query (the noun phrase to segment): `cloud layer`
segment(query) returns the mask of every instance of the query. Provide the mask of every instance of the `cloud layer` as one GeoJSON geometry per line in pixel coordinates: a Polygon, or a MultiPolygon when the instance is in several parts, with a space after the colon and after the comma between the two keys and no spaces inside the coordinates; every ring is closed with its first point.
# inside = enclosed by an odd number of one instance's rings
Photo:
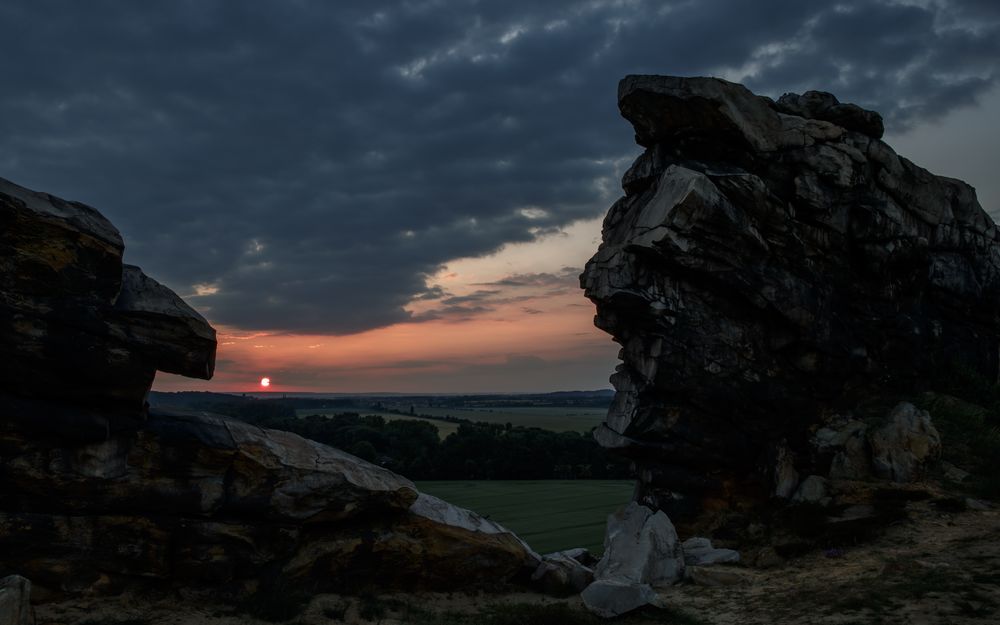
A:
{"type": "MultiPolygon", "coordinates": [[[[1000,59],[1000,10],[989,0],[907,2],[778,0],[491,2],[473,0],[228,2],[204,0],[146,3],[31,0],[0,4],[0,67],[5,83],[0,105],[0,177],[96,205],[125,233],[129,260],[186,296],[214,322],[247,330],[347,334],[410,320],[433,320],[494,305],[507,285],[483,285],[478,294],[452,295],[427,282],[450,259],[487,254],[508,242],[529,241],[577,220],[599,216],[619,193],[618,177],[637,151],[616,111],[615,84],[624,73],[714,74],[741,81],[764,94],[819,87],[884,113],[895,130],[970,104],[996,84],[1000,59]],[[407,306],[419,298],[439,304],[421,314],[407,306]]],[[[510,280],[548,280],[527,274],[510,280]]]]}

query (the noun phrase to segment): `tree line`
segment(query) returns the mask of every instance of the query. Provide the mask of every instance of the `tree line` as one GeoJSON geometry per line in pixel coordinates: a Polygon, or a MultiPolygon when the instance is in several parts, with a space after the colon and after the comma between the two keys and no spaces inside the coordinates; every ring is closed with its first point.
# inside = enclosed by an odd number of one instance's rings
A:
{"type": "Polygon", "coordinates": [[[315,415],[298,417],[290,402],[261,400],[233,402],[213,402],[200,409],[228,415],[258,426],[288,431],[347,452],[415,480],[592,479],[623,479],[631,477],[628,462],[610,454],[593,440],[590,432],[560,432],[494,423],[460,421],[456,431],[441,441],[436,427],[431,422],[416,420],[387,420],[380,416],[349,412],[333,415],[315,415]]]}

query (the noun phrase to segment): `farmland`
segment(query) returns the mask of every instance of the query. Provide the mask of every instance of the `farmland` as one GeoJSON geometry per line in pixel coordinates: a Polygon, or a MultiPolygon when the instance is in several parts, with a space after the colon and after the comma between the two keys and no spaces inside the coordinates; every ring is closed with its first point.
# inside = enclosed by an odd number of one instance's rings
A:
{"type": "MultiPolygon", "coordinates": [[[[539,428],[556,432],[587,432],[602,422],[607,412],[605,407],[511,406],[442,407],[422,405],[415,407],[415,415],[406,414],[411,405],[391,405],[392,411],[375,408],[349,409],[363,415],[378,415],[389,421],[403,419],[426,421],[436,426],[442,440],[457,429],[458,423],[444,419],[450,419],[501,424],[509,423],[514,426],[539,428]]],[[[328,416],[345,412],[345,409],[328,409],[298,408],[295,413],[301,417],[318,414],[328,416]]]]}
{"type": "Polygon", "coordinates": [[[541,554],[576,547],[587,547],[593,554],[601,554],[607,515],[630,500],[634,482],[623,480],[519,480],[515,481],[423,481],[416,484],[422,491],[471,510],[500,523],[516,533],[541,554]]]}

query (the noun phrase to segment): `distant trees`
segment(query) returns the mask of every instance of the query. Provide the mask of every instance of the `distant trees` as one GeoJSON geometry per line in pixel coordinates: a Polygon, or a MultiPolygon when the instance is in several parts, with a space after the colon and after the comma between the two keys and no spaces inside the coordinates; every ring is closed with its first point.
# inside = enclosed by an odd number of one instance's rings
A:
{"type": "Polygon", "coordinates": [[[536,479],[607,479],[631,477],[627,462],[610,454],[594,442],[589,433],[559,432],[501,424],[464,422],[443,441],[439,439],[437,428],[428,421],[404,419],[388,421],[380,416],[346,412],[339,414],[298,417],[293,407],[279,400],[245,402],[215,403],[202,409],[229,415],[259,426],[289,431],[337,448],[416,480],[443,479],[453,480],[536,479]]]}

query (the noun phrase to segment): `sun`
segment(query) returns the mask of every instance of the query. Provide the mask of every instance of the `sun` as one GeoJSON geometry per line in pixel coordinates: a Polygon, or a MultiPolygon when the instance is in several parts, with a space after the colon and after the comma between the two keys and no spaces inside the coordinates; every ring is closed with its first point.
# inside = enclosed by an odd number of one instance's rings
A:
{"type": "Polygon", "coordinates": [[[270,386],[271,382],[270,378],[266,377],[262,377],[260,381],[260,385],[261,387],[266,388],[270,386]]]}

